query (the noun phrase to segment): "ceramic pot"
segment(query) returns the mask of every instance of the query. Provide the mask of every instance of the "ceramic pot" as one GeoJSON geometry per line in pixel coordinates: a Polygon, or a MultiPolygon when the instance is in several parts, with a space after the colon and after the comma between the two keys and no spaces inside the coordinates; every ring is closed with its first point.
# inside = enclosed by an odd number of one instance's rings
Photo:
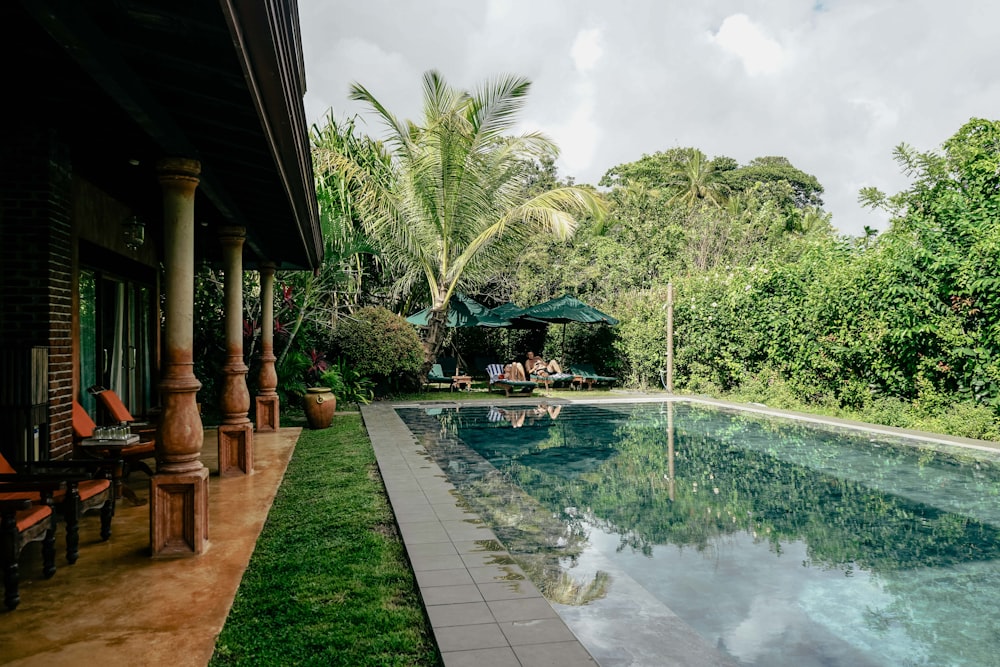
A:
{"type": "Polygon", "coordinates": [[[305,413],[310,429],[324,429],[330,427],[336,406],[336,398],[329,387],[312,387],[307,389],[307,393],[304,399],[305,413]]]}

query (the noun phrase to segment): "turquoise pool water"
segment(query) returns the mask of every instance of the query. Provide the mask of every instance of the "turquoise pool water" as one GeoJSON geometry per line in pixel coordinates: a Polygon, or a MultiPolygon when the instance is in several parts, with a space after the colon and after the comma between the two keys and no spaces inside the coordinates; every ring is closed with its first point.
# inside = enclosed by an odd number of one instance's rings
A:
{"type": "Polygon", "coordinates": [[[602,664],[656,664],[679,643],[678,625],[694,630],[704,643],[735,664],[767,666],[857,665],[1000,665],[1000,466],[995,453],[973,451],[695,404],[637,404],[544,406],[504,412],[486,406],[441,409],[401,408],[397,411],[430,454],[602,664]]]}

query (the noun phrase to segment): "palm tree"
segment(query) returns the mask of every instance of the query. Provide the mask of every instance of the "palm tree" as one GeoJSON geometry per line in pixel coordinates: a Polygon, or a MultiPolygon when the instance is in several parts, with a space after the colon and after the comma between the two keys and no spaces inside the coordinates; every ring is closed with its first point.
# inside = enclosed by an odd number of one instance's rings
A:
{"type": "Polygon", "coordinates": [[[688,149],[686,158],[676,166],[668,176],[668,183],[675,192],[670,202],[679,202],[691,208],[701,203],[709,203],[718,208],[724,205],[729,190],[719,177],[719,172],[714,169],[712,164],[700,150],[694,149],[688,149]]]}
{"type": "Polygon", "coordinates": [[[875,228],[868,225],[864,225],[863,230],[863,236],[860,241],[860,245],[865,249],[869,248],[880,232],[875,228]]]}
{"type": "Polygon", "coordinates": [[[595,192],[570,185],[528,196],[523,181],[533,161],[556,156],[557,148],[539,132],[508,136],[531,85],[527,79],[503,75],[470,93],[450,88],[436,71],[427,72],[423,77],[424,106],[422,124],[400,121],[361,84],[352,86],[351,98],[368,104],[390,130],[381,146],[387,159],[362,162],[348,151],[338,154],[332,164],[351,185],[353,205],[385,266],[397,274],[396,290],[402,294],[423,282],[430,296],[432,310],[424,343],[427,370],[435,361],[446,336],[446,318],[449,302],[456,290],[469,291],[511,262],[539,233],[566,239],[574,232],[580,215],[604,216],[605,204],[595,192]]]}

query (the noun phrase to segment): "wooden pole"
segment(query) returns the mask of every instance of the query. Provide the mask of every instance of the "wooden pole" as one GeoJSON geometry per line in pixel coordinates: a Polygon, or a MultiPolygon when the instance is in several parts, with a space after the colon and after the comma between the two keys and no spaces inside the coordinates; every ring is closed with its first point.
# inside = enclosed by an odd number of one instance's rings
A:
{"type": "Polygon", "coordinates": [[[667,284],[667,356],[666,379],[666,389],[669,393],[673,393],[673,366],[674,362],[673,337],[673,307],[674,303],[673,286],[672,282],[667,284]]]}

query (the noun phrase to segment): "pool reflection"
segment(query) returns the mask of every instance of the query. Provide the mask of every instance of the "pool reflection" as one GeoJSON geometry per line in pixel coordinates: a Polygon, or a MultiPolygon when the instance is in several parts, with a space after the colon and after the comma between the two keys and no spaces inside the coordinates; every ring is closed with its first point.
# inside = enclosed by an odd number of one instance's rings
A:
{"type": "Polygon", "coordinates": [[[399,411],[469,503],[485,519],[547,597],[563,604],[586,604],[614,594],[616,576],[637,582],[710,641],[748,664],[977,664],[998,645],[994,628],[1000,627],[991,592],[1000,581],[996,563],[1000,550],[997,467],[993,462],[938,454],[890,440],[758,416],[671,402],[665,405],[567,406],[554,418],[540,406],[498,419],[489,409],[463,408],[460,413],[429,415],[419,409],[399,411]]]}

